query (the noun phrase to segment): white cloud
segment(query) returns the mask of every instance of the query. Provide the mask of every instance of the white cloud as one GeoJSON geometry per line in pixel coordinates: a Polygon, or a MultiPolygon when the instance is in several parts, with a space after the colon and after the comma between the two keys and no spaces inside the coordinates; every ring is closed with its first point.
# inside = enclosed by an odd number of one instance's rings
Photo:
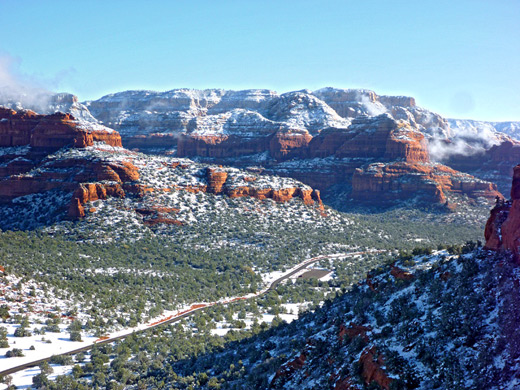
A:
{"type": "Polygon", "coordinates": [[[0,105],[6,105],[15,108],[30,108],[38,111],[42,111],[49,105],[49,100],[53,93],[44,87],[42,82],[31,76],[23,74],[20,70],[20,60],[7,54],[0,54],[0,105]]]}

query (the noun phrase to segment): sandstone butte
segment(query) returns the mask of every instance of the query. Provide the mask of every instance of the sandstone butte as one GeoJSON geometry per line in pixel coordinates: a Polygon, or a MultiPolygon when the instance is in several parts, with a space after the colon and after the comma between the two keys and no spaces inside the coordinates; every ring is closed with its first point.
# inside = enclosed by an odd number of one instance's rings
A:
{"type": "Polygon", "coordinates": [[[491,214],[486,224],[485,231],[485,239],[486,241],[485,248],[492,250],[500,251],[504,250],[511,251],[516,261],[520,263],[520,164],[514,168],[511,192],[511,199],[508,201],[499,201],[495,207],[491,210],[491,214]]]}
{"type": "Polygon", "coordinates": [[[241,197],[253,197],[261,200],[268,199],[272,199],[278,202],[285,202],[295,197],[301,198],[304,203],[309,206],[315,204],[322,210],[323,206],[319,191],[311,189],[304,189],[297,187],[277,189],[269,188],[257,188],[253,186],[225,186],[228,176],[227,172],[208,167],[206,170],[206,177],[207,183],[206,191],[209,193],[218,194],[222,193],[232,198],[241,197]]]}
{"type": "Polygon", "coordinates": [[[465,194],[471,197],[476,197],[480,196],[491,199],[500,195],[495,184],[479,180],[470,175],[459,172],[440,164],[421,164],[406,162],[393,162],[388,164],[382,163],[375,163],[362,168],[356,169],[352,178],[352,197],[358,199],[364,199],[368,201],[378,200],[382,202],[419,196],[427,203],[446,203],[446,192],[465,194]]]}
{"type": "MultiPolygon", "coordinates": [[[[395,120],[387,115],[382,115],[374,118],[361,118],[354,120],[350,128],[326,128],[313,137],[305,130],[287,130],[265,135],[242,137],[238,134],[203,136],[187,133],[180,136],[178,142],[178,155],[187,157],[194,156],[235,164],[234,158],[268,152],[273,160],[266,165],[266,172],[276,175],[288,176],[301,181],[313,188],[324,191],[336,184],[350,184],[352,188],[351,198],[368,203],[392,202],[409,198],[416,198],[426,203],[446,203],[446,193],[451,192],[476,197],[493,198],[499,194],[495,185],[475,178],[440,164],[435,164],[430,161],[426,139],[423,134],[406,122],[395,120]],[[328,159],[328,164],[306,165],[316,159],[328,159]],[[293,160],[287,165],[286,160],[293,160]]],[[[501,152],[492,148],[489,153],[499,156],[501,152]]]]}
{"type": "MultiPolygon", "coordinates": [[[[253,197],[261,200],[266,199],[272,199],[278,202],[285,202],[296,197],[301,199],[307,205],[316,205],[319,209],[324,210],[319,191],[302,189],[298,187],[277,189],[267,188],[258,188],[247,186],[232,187],[226,185],[229,174],[223,170],[207,167],[206,172],[206,185],[195,187],[174,186],[170,188],[162,189],[163,191],[182,190],[193,192],[203,192],[226,195],[232,198],[241,197],[253,197]]],[[[112,197],[118,197],[123,198],[127,192],[142,198],[147,193],[160,191],[153,188],[146,188],[141,185],[133,183],[139,178],[136,168],[130,162],[122,162],[120,166],[112,169],[117,176],[110,179],[119,183],[113,185],[96,183],[92,184],[81,184],[74,192],[69,209],[69,217],[80,218],[85,216],[84,204],[90,201],[112,197]]],[[[183,225],[178,220],[170,218],[166,214],[177,213],[178,209],[159,207],[155,207],[148,209],[135,209],[138,213],[146,217],[144,223],[148,226],[153,226],[159,224],[168,224],[183,225]]],[[[179,165],[177,164],[171,168],[175,169],[179,165]]]]}
{"type": "Polygon", "coordinates": [[[239,134],[202,136],[188,133],[180,135],[178,142],[178,156],[183,157],[193,156],[215,158],[240,157],[268,151],[272,157],[279,161],[295,158],[306,159],[331,157],[332,156],[340,158],[349,157],[372,158],[403,158],[407,161],[428,161],[427,145],[423,135],[403,122],[398,122],[386,115],[354,121],[353,125],[347,129],[329,128],[323,130],[313,138],[306,130],[292,130],[278,131],[268,135],[243,136],[239,134]]]}
{"type": "Polygon", "coordinates": [[[13,110],[0,107],[0,147],[24,146],[28,145],[34,148],[45,149],[58,149],[64,146],[84,147],[91,146],[97,141],[104,142],[112,146],[122,146],[120,134],[106,127],[95,125],[87,125],[78,121],[70,114],[57,113],[49,115],[40,115],[28,110],[17,112],[13,110]]]}
{"type": "MultiPolygon", "coordinates": [[[[138,169],[129,161],[107,161],[94,158],[67,158],[51,160],[46,159],[47,154],[62,147],[84,148],[102,142],[115,147],[121,147],[121,139],[118,133],[105,127],[94,125],[87,125],[75,120],[72,115],[59,113],[48,115],[40,115],[28,110],[18,112],[0,107],[0,147],[14,147],[27,146],[32,148],[19,155],[16,149],[8,150],[0,156],[0,198],[0,202],[6,203],[17,197],[57,189],[71,192],[72,196],[68,209],[68,216],[74,219],[84,217],[86,212],[84,206],[87,202],[115,197],[124,198],[128,193],[142,197],[146,192],[153,192],[154,188],[144,188],[138,183],[139,177],[138,169]],[[25,174],[45,162],[45,169],[40,170],[35,174],[25,174]]],[[[277,189],[269,188],[255,188],[253,178],[249,178],[248,185],[234,187],[226,184],[228,173],[220,170],[208,168],[206,172],[207,185],[194,188],[176,187],[171,189],[197,192],[201,191],[233,197],[252,197],[260,199],[272,199],[279,202],[285,202],[295,197],[300,198],[307,205],[316,205],[323,210],[319,191],[297,187],[277,189]]],[[[153,217],[148,218],[145,222],[150,226],[157,224],[180,224],[180,222],[163,215],[164,210],[156,209],[153,217]]],[[[174,164],[173,169],[180,164],[174,164]]]]}

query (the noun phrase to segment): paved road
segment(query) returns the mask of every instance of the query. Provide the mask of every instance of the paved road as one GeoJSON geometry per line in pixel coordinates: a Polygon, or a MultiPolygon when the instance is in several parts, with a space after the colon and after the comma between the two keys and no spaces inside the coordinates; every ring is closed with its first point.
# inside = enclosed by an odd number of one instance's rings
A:
{"type": "MultiPolygon", "coordinates": [[[[161,322],[144,329],[135,331],[135,332],[111,338],[97,342],[94,344],[79,348],[62,354],[63,355],[72,355],[92,349],[93,345],[100,345],[123,339],[132,334],[144,332],[156,327],[177,322],[194,314],[199,311],[204,310],[215,305],[210,305],[198,308],[177,316],[166,321],[161,322]]],[[[321,260],[337,257],[354,256],[364,254],[367,252],[352,252],[339,255],[325,255],[312,258],[302,263],[292,271],[273,281],[268,288],[253,297],[264,294],[275,289],[283,281],[289,278],[308,266],[321,260]]],[[[4,376],[32,367],[37,366],[45,361],[49,361],[50,357],[45,358],[34,361],[10,368],[6,370],[0,371],[0,376],[4,376]]],[[[218,304],[226,305],[233,302],[235,302],[232,300],[225,303],[220,303],[218,304]]]]}

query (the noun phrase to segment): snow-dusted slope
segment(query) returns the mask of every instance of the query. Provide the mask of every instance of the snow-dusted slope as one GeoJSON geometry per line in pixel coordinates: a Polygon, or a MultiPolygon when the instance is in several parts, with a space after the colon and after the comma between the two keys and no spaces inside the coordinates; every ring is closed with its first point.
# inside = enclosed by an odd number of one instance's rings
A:
{"type": "Polygon", "coordinates": [[[513,121],[509,122],[493,122],[493,124],[496,130],[503,133],[508,135],[513,138],[520,141],[520,122],[516,121],[513,121]]]}
{"type": "MultiPolygon", "coordinates": [[[[159,133],[176,133],[187,131],[189,122],[193,120],[196,123],[199,118],[209,116],[204,121],[206,128],[213,123],[215,127],[219,128],[221,121],[220,114],[225,114],[235,109],[259,112],[264,110],[271,99],[278,96],[276,92],[265,90],[229,91],[218,89],[198,90],[186,89],[177,89],[165,92],[143,91],[128,91],[107,95],[98,100],[86,102],[85,104],[98,119],[115,128],[125,137],[144,134],[159,133]]],[[[189,128],[194,129],[193,125],[189,128]]]]}
{"type": "Polygon", "coordinates": [[[517,122],[492,123],[469,121],[447,120],[438,114],[416,105],[415,98],[404,96],[384,96],[367,89],[344,89],[327,87],[315,91],[303,90],[279,94],[273,91],[257,89],[238,91],[215,89],[202,90],[178,89],[164,92],[144,91],[128,91],[111,94],[85,104],[96,118],[119,131],[124,138],[148,136],[155,133],[172,134],[171,147],[176,145],[176,136],[180,134],[221,135],[226,133],[225,129],[235,129],[232,133],[265,134],[266,130],[305,130],[314,136],[327,127],[347,128],[352,119],[362,116],[372,117],[386,113],[398,120],[406,121],[423,133],[432,146],[431,155],[434,160],[442,161],[454,154],[474,154],[501,142],[505,137],[497,132],[503,132],[515,138],[520,130],[517,122]]]}
{"type": "Polygon", "coordinates": [[[343,128],[347,128],[350,124],[350,120],[341,117],[330,107],[323,101],[312,95],[310,91],[305,90],[303,91],[289,92],[281,95],[272,101],[268,110],[267,116],[275,121],[285,123],[290,129],[308,130],[313,135],[318,134],[320,130],[328,127],[343,128]]]}
{"type": "Polygon", "coordinates": [[[19,95],[15,97],[11,95],[0,93],[0,105],[18,111],[25,109],[31,110],[41,114],[52,114],[56,112],[69,113],[73,115],[78,121],[98,123],[97,119],[93,117],[85,105],[79,102],[77,96],[67,93],[57,93],[55,94],[42,92],[42,94],[38,96],[19,95]]]}
{"type": "MultiPolygon", "coordinates": [[[[440,115],[427,109],[417,106],[414,97],[377,95],[374,91],[363,89],[346,89],[327,87],[315,91],[303,90],[281,94],[267,90],[228,91],[219,89],[201,90],[180,89],[164,92],[140,91],[128,91],[105,96],[98,100],[85,103],[96,118],[120,131],[123,137],[142,136],[157,133],[187,133],[222,134],[232,112],[237,109],[244,110],[242,115],[233,114],[232,124],[238,131],[234,133],[265,133],[266,120],[271,121],[272,128],[307,130],[313,137],[326,127],[347,128],[352,119],[362,116],[372,117],[386,113],[398,120],[406,121],[423,133],[430,145],[430,154],[432,159],[440,162],[447,161],[454,156],[461,156],[481,154],[493,146],[507,141],[507,135],[515,140],[520,138],[520,122],[481,122],[469,120],[447,120],[440,115]]],[[[171,147],[175,146],[176,138],[170,139],[171,147]]],[[[145,146],[141,141],[137,146],[145,146]]]]}
{"type": "Polygon", "coordinates": [[[291,92],[280,95],[274,91],[253,89],[254,90],[230,91],[217,89],[201,90],[177,89],[165,92],[141,91],[127,91],[105,96],[98,100],[85,103],[94,116],[106,124],[118,130],[123,137],[155,133],[177,133],[194,131],[199,132],[198,123],[208,133],[213,127],[215,132],[219,132],[223,121],[227,120],[231,113],[239,108],[241,115],[235,115],[231,123],[247,132],[254,132],[265,124],[266,119],[272,122],[275,129],[285,128],[290,129],[308,130],[313,133],[327,127],[347,127],[350,122],[340,116],[325,103],[314,96],[308,91],[291,92]]]}
{"type": "Polygon", "coordinates": [[[417,106],[414,98],[403,96],[379,96],[373,91],[362,89],[343,89],[327,87],[317,90],[312,93],[331,107],[341,116],[347,118],[354,118],[362,115],[377,116],[386,113],[392,115],[395,119],[406,120],[412,125],[419,128],[426,136],[433,137],[448,136],[448,125],[444,119],[439,115],[426,109],[417,106]]]}
{"type": "MultiPolygon", "coordinates": [[[[190,363],[173,364],[175,376],[166,374],[166,369],[155,374],[170,383],[173,388],[189,375],[196,375],[209,366],[208,373],[224,383],[223,389],[244,388],[271,389],[333,389],[337,390],[390,389],[490,389],[519,389],[519,339],[517,330],[519,297],[518,290],[518,266],[505,256],[491,254],[481,250],[469,251],[467,246],[461,256],[442,251],[429,255],[398,261],[396,265],[381,267],[369,273],[367,279],[342,296],[326,303],[314,313],[308,313],[292,323],[238,343],[230,343],[226,349],[199,356],[190,363]],[[229,365],[241,365],[241,374],[229,375],[229,365]]],[[[211,389],[211,384],[204,384],[200,389],[211,389]]]]}
{"type": "Polygon", "coordinates": [[[515,140],[520,141],[520,122],[497,122],[479,121],[467,119],[448,119],[448,122],[452,131],[455,136],[460,135],[460,137],[468,136],[477,139],[481,139],[486,144],[497,144],[503,136],[504,134],[515,140]]]}

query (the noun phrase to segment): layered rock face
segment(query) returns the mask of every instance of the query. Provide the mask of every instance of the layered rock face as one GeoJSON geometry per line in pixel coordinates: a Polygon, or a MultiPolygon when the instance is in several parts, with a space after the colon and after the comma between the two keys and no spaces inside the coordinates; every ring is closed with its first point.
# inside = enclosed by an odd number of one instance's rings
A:
{"type": "Polygon", "coordinates": [[[128,91],[105,96],[98,100],[85,103],[92,114],[104,123],[120,132],[125,138],[137,135],[146,135],[155,133],[178,134],[187,130],[190,122],[204,116],[214,116],[237,109],[243,109],[249,111],[264,110],[269,100],[278,95],[274,92],[265,90],[230,91],[216,89],[202,90],[176,89],[168,92],[140,91],[128,91]]]}
{"type": "MultiPolygon", "coordinates": [[[[352,198],[372,202],[392,202],[413,198],[426,203],[446,203],[446,192],[464,194],[474,198],[479,197],[494,198],[498,193],[497,188],[491,183],[483,181],[440,164],[435,164],[430,162],[426,137],[408,122],[395,120],[386,113],[377,117],[362,117],[355,119],[348,128],[326,128],[313,138],[309,133],[278,132],[276,137],[272,137],[267,150],[272,160],[263,163],[269,173],[296,178],[313,187],[323,190],[340,183],[348,183],[352,185],[352,198]],[[273,140],[278,141],[274,143],[277,148],[273,149],[273,140]],[[281,143],[288,139],[290,143],[281,143]]],[[[238,147],[228,138],[199,138],[194,141],[194,137],[187,135],[179,143],[179,152],[212,158],[227,164],[237,164],[236,160],[226,159],[231,153],[243,150],[238,147]],[[196,146],[188,150],[180,146],[190,142],[196,146]]],[[[256,162],[243,156],[239,162],[252,164],[256,162]]],[[[255,152],[261,151],[262,146],[259,141],[255,152]]]]}
{"type": "MultiPolygon", "coordinates": [[[[97,142],[110,147],[122,147],[121,138],[117,132],[98,124],[76,120],[71,114],[56,113],[48,115],[41,115],[29,110],[16,111],[0,107],[0,202],[9,203],[16,198],[55,190],[74,193],[69,208],[69,216],[74,217],[84,216],[83,204],[94,199],[105,199],[110,196],[124,197],[124,192],[121,186],[123,182],[136,181],[139,177],[137,170],[130,162],[101,160],[92,155],[84,155],[84,157],[47,155],[63,147],[84,148],[94,148],[97,142]]],[[[55,95],[56,101],[66,105],[68,96],[55,95]]],[[[77,103],[77,99],[73,98],[69,106],[77,103]]]]}
{"type": "Polygon", "coordinates": [[[496,182],[500,190],[505,193],[509,192],[510,186],[510,178],[513,173],[513,169],[517,161],[520,161],[520,142],[508,137],[503,137],[498,144],[494,145],[487,149],[481,149],[470,155],[453,155],[445,162],[450,166],[456,169],[496,182]]]}
{"type": "Polygon", "coordinates": [[[316,188],[323,189],[341,182],[350,182],[352,187],[351,197],[357,200],[377,204],[394,202],[407,199],[415,199],[425,203],[445,203],[448,192],[468,195],[473,198],[482,197],[492,199],[499,193],[495,185],[460,172],[443,165],[430,162],[426,140],[423,134],[415,129],[406,122],[397,122],[386,114],[375,118],[356,119],[348,129],[326,129],[310,141],[307,156],[315,159],[319,158],[325,163],[314,166],[315,170],[304,170],[305,164],[300,167],[295,163],[291,165],[282,163],[272,170],[285,172],[290,176],[295,177],[316,188]]]}
{"type": "Polygon", "coordinates": [[[513,169],[518,161],[520,146],[520,122],[488,122],[468,120],[461,120],[449,119],[449,133],[445,140],[433,139],[429,140],[432,158],[436,161],[441,162],[454,168],[486,180],[492,180],[497,183],[500,190],[505,193],[509,192],[510,177],[513,173],[513,169]]]}
{"type": "MultiPolygon", "coordinates": [[[[98,141],[120,146],[114,134],[100,127],[88,109],[102,122],[119,130],[127,147],[199,158],[207,161],[240,167],[261,166],[268,173],[295,178],[324,191],[337,186],[351,186],[356,169],[370,170],[370,164],[378,163],[405,162],[412,164],[427,164],[430,160],[446,162],[457,169],[488,179],[495,179],[497,173],[506,176],[511,168],[516,149],[515,140],[497,133],[498,125],[486,130],[479,124],[468,124],[462,121],[448,121],[436,114],[417,106],[414,98],[403,96],[381,96],[372,91],[325,88],[313,92],[305,90],[281,94],[267,90],[250,90],[242,91],[178,89],[166,92],[130,91],[110,95],[83,105],[71,94],[52,95],[40,112],[51,113],[59,109],[73,113],[73,117],[60,116],[42,117],[30,112],[3,115],[1,125],[0,141],[5,145],[31,145],[35,148],[56,148],[69,143],[83,148],[98,141]],[[19,120],[16,133],[5,130],[11,120],[19,120]],[[71,131],[75,126],[80,132],[71,131]]],[[[25,172],[33,162],[24,157],[0,166],[0,171],[11,174],[25,172]]],[[[442,201],[443,197],[435,188],[442,185],[431,185],[425,175],[417,174],[427,182],[412,180],[419,192],[432,187],[430,199],[442,201]]],[[[474,190],[465,193],[471,195],[490,191],[474,190]]],[[[374,187],[373,178],[364,187],[374,187]]],[[[404,197],[411,196],[413,191],[405,190],[404,197]]],[[[17,103],[8,102],[11,107],[22,107],[17,103]]],[[[514,130],[513,123],[503,128],[514,130]]],[[[402,173],[405,177],[411,178],[411,173],[402,173]]],[[[356,188],[361,189],[357,175],[356,188]]],[[[22,102],[23,106],[29,107],[30,102],[22,102]]],[[[354,190],[354,197],[363,192],[354,190]]],[[[411,166],[406,169],[411,172],[416,168],[411,166]]],[[[388,180],[399,178],[393,174],[388,180]]]]}
{"type": "Polygon", "coordinates": [[[120,183],[109,184],[93,183],[86,183],[84,184],[79,184],[72,196],[68,211],[68,216],[75,219],[84,217],[85,213],[84,204],[90,201],[105,200],[109,197],[125,198],[125,192],[120,183]]]}
{"type": "MultiPolygon", "coordinates": [[[[52,207],[56,215],[63,212],[71,219],[82,218],[98,210],[90,202],[115,198],[129,200],[129,204],[141,203],[141,207],[136,207],[136,213],[143,216],[142,221],[146,226],[167,225],[184,225],[174,217],[175,211],[170,207],[162,207],[156,204],[161,195],[175,191],[202,192],[233,197],[250,197],[284,202],[297,198],[307,205],[323,209],[319,192],[309,187],[290,179],[260,177],[254,173],[246,174],[234,168],[203,167],[188,160],[172,160],[166,157],[156,158],[136,154],[121,147],[121,139],[118,133],[101,125],[77,121],[72,115],[59,113],[48,115],[40,115],[28,110],[19,112],[9,109],[1,109],[0,115],[0,202],[13,208],[22,203],[30,203],[33,195],[40,199],[54,198],[52,207]],[[155,204],[150,214],[142,206],[142,202],[155,204]],[[167,172],[166,177],[156,176],[161,171],[167,172]]],[[[287,153],[294,144],[282,138],[278,144],[279,153],[287,153]]]]}
{"type": "Polygon", "coordinates": [[[446,192],[465,194],[473,198],[482,197],[490,199],[500,195],[495,184],[477,179],[467,174],[463,174],[443,165],[430,163],[426,164],[417,164],[402,162],[392,163],[375,163],[356,170],[352,179],[352,197],[360,201],[369,202],[390,202],[405,198],[418,198],[425,203],[446,203],[446,192]]]}
{"type": "Polygon", "coordinates": [[[129,91],[107,96],[86,104],[96,117],[120,130],[130,146],[147,149],[176,149],[177,156],[198,158],[210,162],[240,167],[259,166],[267,173],[295,178],[315,188],[326,191],[337,186],[353,186],[352,197],[375,200],[380,194],[391,191],[382,198],[389,200],[419,198],[426,202],[445,202],[445,193],[450,191],[463,193],[472,196],[493,196],[496,192],[492,185],[453,171],[439,165],[434,170],[430,166],[430,148],[438,156],[438,149],[451,143],[454,135],[447,120],[436,114],[417,106],[414,98],[402,96],[379,96],[374,91],[325,88],[313,92],[305,90],[279,94],[265,90],[228,91],[222,90],[175,90],[162,93],[146,91],[129,91]],[[370,175],[376,163],[385,163],[384,174],[370,175]],[[415,192],[425,195],[417,198],[415,192]]]}
{"type": "Polygon", "coordinates": [[[422,134],[405,123],[397,122],[386,114],[373,118],[365,117],[355,120],[349,128],[345,129],[330,128],[323,131],[310,142],[308,152],[303,154],[311,158],[324,158],[332,156],[338,158],[360,158],[385,159],[389,160],[396,159],[413,162],[424,162],[429,161],[426,143],[422,134]]]}
{"type": "Polygon", "coordinates": [[[304,130],[280,130],[275,133],[260,138],[246,137],[242,135],[210,135],[203,137],[196,134],[185,134],[179,138],[178,152],[179,156],[195,156],[221,158],[230,157],[246,157],[255,153],[268,152],[274,162],[281,161],[291,158],[307,159],[332,157],[339,158],[355,158],[402,159],[415,162],[429,160],[426,141],[423,135],[406,123],[396,121],[389,116],[385,114],[374,118],[364,117],[354,120],[352,124],[346,128],[329,127],[313,137],[310,133],[304,130]]]}
{"type": "Polygon", "coordinates": [[[70,114],[57,113],[49,115],[40,115],[28,110],[20,112],[0,107],[0,147],[6,147],[23,146],[28,145],[34,148],[47,149],[58,149],[64,146],[84,147],[91,146],[96,142],[103,142],[112,146],[122,146],[120,137],[118,133],[110,129],[100,125],[78,121],[70,114]]]}
{"type": "Polygon", "coordinates": [[[199,187],[201,191],[216,194],[225,194],[231,198],[244,197],[251,197],[262,200],[267,199],[272,199],[278,202],[285,202],[295,198],[299,198],[307,205],[315,205],[322,210],[323,206],[321,199],[319,190],[314,190],[310,187],[298,185],[293,187],[289,186],[285,186],[278,188],[273,186],[258,184],[258,177],[237,175],[235,170],[231,170],[224,168],[215,168],[207,167],[205,175],[207,185],[199,187]]]}
{"type": "MultiPolygon", "coordinates": [[[[271,135],[281,129],[292,130],[305,130],[314,135],[323,128],[331,126],[348,127],[349,121],[341,117],[325,103],[307,91],[290,92],[280,95],[274,91],[262,90],[229,91],[223,90],[197,90],[179,89],[166,92],[138,91],[129,91],[105,96],[98,100],[85,103],[93,115],[107,125],[119,131],[126,142],[136,143],[142,148],[147,148],[146,139],[150,138],[151,143],[148,147],[154,148],[155,134],[168,134],[170,143],[162,147],[174,147],[177,143],[177,137],[182,134],[191,134],[196,137],[202,137],[220,135],[232,135],[243,138],[271,135]]],[[[190,150],[190,145],[180,146],[190,150]]],[[[187,156],[192,154],[187,152],[180,155],[187,156]]]]}
{"type": "Polygon", "coordinates": [[[0,146],[5,147],[9,147],[29,145],[31,141],[31,132],[39,123],[42,116],[28,110],[18,113],[16,111],[6,108],[0,107],[0,146]]]}
{"type": "Polygon", "coordinates": [[[486,248],[493,250],[508,250],[512,252],[516,260],[520,262],[520,165],[517,165],[514,169],[511,193],[511,200],[507,201],[499,201],[495,207],[491,210],[491,215],[487,222],[485,230],[486,248]]]}
{"type": "Polygon", "coordinates": [[[9,202],[16,198],[36,193],[40,193],[56,189],[73,192],[78,184],[85,181],[100,181],[107,180],[119,182],[137,179],[137,171],[130,165],[100,161],[91,158],[83,159],[66,159],[48,158],[46,154],[64,147],[85,148],[94,146],[96,142],[115,147],[121,147],[121,139],[118,133],[101,125],[78,121],[70,114],[57,113],[49,115],[41,115],[29,110],[17,111],[0,107],[0,202],[9,202]]]}
{"type": "Polygon", "coordinates": [[[0,182],[0,202],[9,202],[15,198],[56,189],[73,192],[79,188],[83,188],[81,195],[78,191],[74,196],[81,200],[81,204],[93,199],[97,193],[98,199],[106,198],[106,194],[116,194],[118,190],[110,187],[106,182],[119,183],[134,181],[138,179],[139,175],[135,166],[129,162],[100,161],[93,156],[84,156],[76,158],[59,158],[45,159],[33,170],[25,174],[20,174],[4,177],[0,182]],[[94,183],[99,182],[105,182],[104,184],[81,184],[86,182],[94,183]]]}
{"type": "Polygon", "coordinates": [[[447,121],[439,115],[430,111],[417,106],[414,98],[405,96],[381,96],[370,90],[358,89],[341,89],[328,87],[315,91],[312,93],[333,108],[340,116],[347,118],[356,118],[360,116],[376,116],[386,113],[390,115],[397,120],[404,120],[408,122],[428,137],[441,135],[445,139],[449,133],[449,125],[447,121]]]}

